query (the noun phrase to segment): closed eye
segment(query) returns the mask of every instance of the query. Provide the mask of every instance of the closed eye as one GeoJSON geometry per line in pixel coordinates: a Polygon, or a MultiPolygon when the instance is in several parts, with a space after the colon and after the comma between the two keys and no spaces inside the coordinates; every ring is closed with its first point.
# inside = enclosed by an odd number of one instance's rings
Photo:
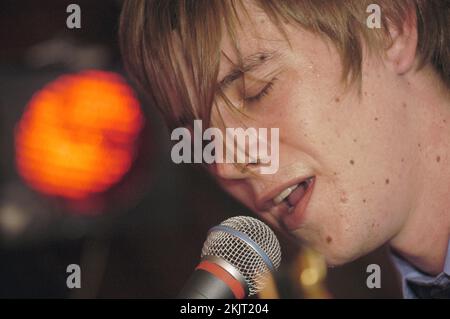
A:
{"type": "Polygon", "coordinates": [[[274,84],[274,82],[278,79],[274,78],[271,82],[267,83],[261,91],[257,94],[253,96],[243,98],[246,103],[254,103],[259,101],[264,97],[268,95],[273,88],[274,84]]]}

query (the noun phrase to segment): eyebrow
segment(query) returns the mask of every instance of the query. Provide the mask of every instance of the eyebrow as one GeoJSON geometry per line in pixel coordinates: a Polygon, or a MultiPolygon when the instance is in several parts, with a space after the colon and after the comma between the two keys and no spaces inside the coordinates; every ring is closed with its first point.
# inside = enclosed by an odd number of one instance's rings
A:
{"type": "Polygon", "coordinates": [[[275,52],[257,52],[259,53],[252,54],[244,58],[242,63],[242,67],[237,67],[232,70],[225,75],[218,85],[218,90],[223,90],[233,83],[235,81],[242,77],[245,73],[254,70],[273,59],[276,55],[275,52]]]}

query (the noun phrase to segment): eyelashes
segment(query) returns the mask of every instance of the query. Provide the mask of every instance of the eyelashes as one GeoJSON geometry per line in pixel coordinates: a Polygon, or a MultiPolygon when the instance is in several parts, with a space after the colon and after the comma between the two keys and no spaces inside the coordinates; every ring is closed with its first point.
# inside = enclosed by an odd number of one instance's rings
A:
{"type": "Polygon", "coordinates": [[[259,93],[253,96],[243,98],[246,103],[253,103],[261,101],[265,96],[269,95],[274,86],[275,82],[277,79],[278,78],[274,78],[274,79],[265,85],[259,93]]]}

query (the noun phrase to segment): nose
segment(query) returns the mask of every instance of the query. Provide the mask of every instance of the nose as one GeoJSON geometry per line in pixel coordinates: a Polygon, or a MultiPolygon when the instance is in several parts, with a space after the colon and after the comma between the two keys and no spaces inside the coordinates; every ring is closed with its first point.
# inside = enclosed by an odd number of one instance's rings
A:
{"type": "Polygon", "coordinates": [[[216,170],[216,174],[220,177],[224,179],[235,180],[241,179],[245,179],[255,175],[257,172],[257,165],[249,164],[224,163],[223,163],[215,163],[216,170]]]}

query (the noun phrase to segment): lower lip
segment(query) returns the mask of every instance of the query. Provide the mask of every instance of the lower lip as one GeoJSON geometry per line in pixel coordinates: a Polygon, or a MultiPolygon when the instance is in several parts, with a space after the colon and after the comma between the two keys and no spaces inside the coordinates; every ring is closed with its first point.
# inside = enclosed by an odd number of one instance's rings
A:
{"type": "Polygon", "coordinates": [[[283,216],[283,222],[288,231],[293,231],[299,228],[302,224],[304,222],[306,210],[313,192],[315,184],[315,179],[314,177],[311,183],[303,197],[296,205],[291,213],[283,216]]]}

